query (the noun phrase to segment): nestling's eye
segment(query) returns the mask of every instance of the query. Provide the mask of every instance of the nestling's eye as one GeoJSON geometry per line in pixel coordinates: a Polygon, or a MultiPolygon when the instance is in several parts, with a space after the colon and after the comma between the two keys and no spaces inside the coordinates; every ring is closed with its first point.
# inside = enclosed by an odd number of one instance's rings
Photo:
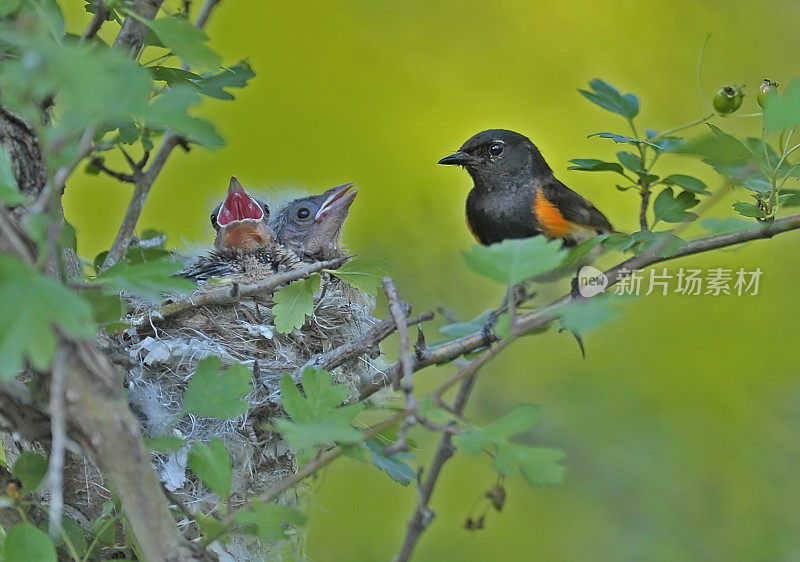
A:
{"type": "Polygon", "coordinates": [[[297,210],[296,214],[299,219],[305,219],[309,217],[311,213],[310,214],[310,210],[306,207],[301,207],[297,210]]]}
{"type": "Polygon", "coordinates": [[[489,151],[491,156],[498,156],[503,153],[504,148],[504,144],[499,142],[496,142],[490,146],[489,151]]]}
{"type": "Polygon", "coordinates": [[[212,226],[215,230],[219,230],[219,226],[217,220],[217,216],[219,208],[217,208],[211,213],[210,217],[210,221],[212,226]]]}

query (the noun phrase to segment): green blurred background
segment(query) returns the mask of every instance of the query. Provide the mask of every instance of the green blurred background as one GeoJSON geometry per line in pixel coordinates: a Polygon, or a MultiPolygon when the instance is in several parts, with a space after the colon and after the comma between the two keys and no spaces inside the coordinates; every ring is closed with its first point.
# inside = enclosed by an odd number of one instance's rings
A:
{"type": "MultiPolygon", "coordinates": [[[[696,56],[705,35],[711,33],[702,80],[707,96],[729,82],[747,85],[743,112],[756,112],[755,93],[764,76],[785,83],[796,74],[799,43],[796,2],[671,1],[473,2],[222,2],[207,30],[228,64],[247,57],[258,75],[233,103],[207,100],[200,113],[214,121],[228,142],[220,151],[176,151],[152,191],[138,227],[166,229],[174,246],[212,240],[207,215],[234,173],[249,187],[321,189],[351,180],[361,187],[343,238],[354,253],[384,257],[403,295],[419,312],[443,303],[465,320],[498,303],[503,290],[469,272],[460,255],[472,242],[463,222],[464,199],[471,184],[465,172],[435,164],[476,131],[495,127],[511,128],[532,137],[561,179],[593,201],[622,231],[636,230],[637,194],[614,190],[613,176],[566,171],[570,157],[611,158],[622,146],[586,135],[598,131],[627,132],[623,118],[602,111],[575,92],[595,76],[641,96],[640,126],[664,130],[705,114],[695,83],[696,56]]],[[[508,498],[505,512],[488,514],[485,530],[473,533],[461,529],[477,498],[495,482],[488,457],[457,457],[446,467],[432,504],[437,516],[418,546],[417,560],[800,560],[800,449],[796,437],[800,414],[800,387],[793,339],[799,310],[794,291],[800,281],[795,232],[739,249],[690,258],[669,266],[763,268],[761,291],[757,297],[650,296],[629,299],[620,318],[586,335],[587,358],[582,360],[571,337],[553,331],[520,341],[483,371],[467,414],[478,423],[500,416],[522,400],[543,405],[543,421],[524,440],[566,450],[566,483],[554,488],[531,488],[518,476],[507,481],[508,498]]],[[[345,459],[317,480],[305,549],[311,560],[387,560],[396,552],[417,493],[394,484],[372,467],[345,459]]],[[[80,254],[89,259],[110,245],[131,191],[109,177],[77,175],[68,183],[65,214],[78,230],[80,254]]],[[[687,159],[663,157],[655,172],[695,173],[715,189],[719,182],[706,168],[687,159]]],[[[715,121],[726,130],[759,135],[760,118],[728,118],[715,121]]],[[[418,377],[430,386],[453,372],[453,366],[427,370],[418,377]]],[[[68,19],[72,31],[83,27],[88,17],[76,2],[68,19]]],[[[747,199],[746,192],[735,192],[710,214],[730,217],[730,201],[747,199]]],[[[420,460],[428,462],[434,441],[417,434],[420,460]]]]}

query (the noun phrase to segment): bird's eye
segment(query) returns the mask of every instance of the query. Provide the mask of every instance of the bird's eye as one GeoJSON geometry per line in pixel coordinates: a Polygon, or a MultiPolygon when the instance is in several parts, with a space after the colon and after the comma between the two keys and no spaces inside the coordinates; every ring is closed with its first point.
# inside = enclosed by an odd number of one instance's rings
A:
{"type": "Polygon", "coordinates": [[[218,210],[213,211],[210,216],[210,221],[212,226],[215,230],[219,230],[219,226],[217,220],[217,214],[218,210]]]}
{"type": "Polygon", "coordinates": [[[310,210],[306,207],[300,207],[297,211],[296,216],[300,219],[305,219],[309,217],[311,213],[310,214],[310,210]]]}
{"type": "Polygon", "coordinates": [[[499,142],[492,144],[489,149],[490,155],[494,156],[498,156],[503,153],[504,148],[504,144],[499,142]]]}

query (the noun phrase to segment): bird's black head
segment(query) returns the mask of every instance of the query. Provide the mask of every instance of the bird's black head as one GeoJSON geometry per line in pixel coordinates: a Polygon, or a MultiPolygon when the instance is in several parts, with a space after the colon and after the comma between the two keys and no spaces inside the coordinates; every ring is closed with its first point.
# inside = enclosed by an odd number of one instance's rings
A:
{"type": "Polygon", "coordinates": [[[441,159],[438,164],[449,165],[461,165],[469,172],[477,186],[493,186],[500,187],[505,183],[520,183],[532,178],[551,175],[552,171],[535,145],[525,136],[510,130],[500,129],[489,129],[481,132],[468,139],[457,152],[441,159]]]}

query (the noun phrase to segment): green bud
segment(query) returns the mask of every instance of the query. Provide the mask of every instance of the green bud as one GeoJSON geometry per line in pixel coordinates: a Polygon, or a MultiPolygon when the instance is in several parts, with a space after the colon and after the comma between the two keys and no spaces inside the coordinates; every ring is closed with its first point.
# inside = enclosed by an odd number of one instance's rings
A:
{"type": "Polygon", "coordinates": [[[759,106],[763,108],[765,101],[770,94],[772,92],[776,91],[779,84],[776,82],[765,78],[763,82],[759,88],[757,95],[757,102],[759,106]]]}
{"type": "Polygon", "coordinates": [[[713,102],[713,106],[716,112],[720,115],[727,115],[733,113],[741,106],[744,95],[742,89],[738,86],[733,85],[721,88],[714,97],[713,102]]]}

